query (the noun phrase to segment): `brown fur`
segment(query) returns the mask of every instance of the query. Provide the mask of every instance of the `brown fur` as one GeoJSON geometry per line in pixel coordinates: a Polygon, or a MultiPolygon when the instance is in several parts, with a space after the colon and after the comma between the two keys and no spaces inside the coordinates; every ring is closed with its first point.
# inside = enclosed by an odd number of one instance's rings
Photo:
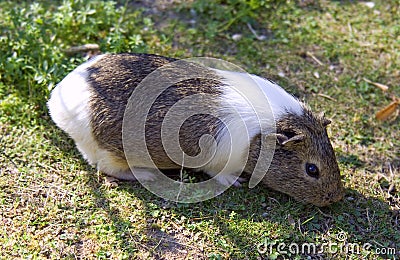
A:
{"type": "MultiPolygon", "coordinates": [[[[91,125],[95,139],[101,147],[114,153],[117,157],[125,159],[122,142],[122,125],[125,108],[129,98],[137,85],[149,74],[160,67],[177,60],[156,55],[140,54],[110,54],[89,69],[89,82],[93,92],[90,105],[91,109],[91,125]]],[[[156,165],[161,169],[178,168],[176,164],[169,159],[163,148],[161,140],[161,125],[167,112],[176,102],[185,97],[196,94],[211,94],[215,99],[209,99],[203,105],[211,110],[217,107],[217,99],[221,94],[217,87],[221,83],[213,79],[205,78],[195,78],[177,83],[171,86],[156,99],[147,116],[146,127],[146,142],[150,154],[156,165]]],[[[184,122],[180,131],[180,144],[184,152],[191,156],[196,156],[199,152],[198,140],[205,134],[209,134],[215,137],[217,133],[223,125],[218,119],[209,115],[195,115],[184,122]]],[[[218,77],[211,71],[204,73],[204,69],[188,62],[187,75],[194,75],[200,68],[205,75],[210,74],[210,78],[218,77]]],[[[175,74],[167,67],[162,71],[169,76],[175,74]]]]}

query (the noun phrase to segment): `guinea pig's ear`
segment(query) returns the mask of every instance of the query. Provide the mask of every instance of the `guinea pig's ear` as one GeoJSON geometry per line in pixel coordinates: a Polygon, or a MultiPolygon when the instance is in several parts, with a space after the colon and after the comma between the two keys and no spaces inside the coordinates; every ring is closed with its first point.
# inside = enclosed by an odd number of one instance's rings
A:
{"type": "Polygon", "coordinates": [[[290,132],[284,132],[282,133],[277,133],[276,136],[278,143],[283,146],[288,144],[291,143],[295,143],[303,141],[305,136],[302,134],[297,134],[290,132]]]}
{"type": "Polygon", "coordinates": [[[326,118],[325,117],[324,111],[323,113],[322,111],[319,115],[319,117],[323,126],[326,127],[331,123],[331,120],[330,120],[326,118]]]}
{"type": "Polygon", "coordinates": [[[322,121],[322,125],[325,127],[327,127],[331,122],[332,121],[326,118],[322,118],[321,121],[322,121]]]}

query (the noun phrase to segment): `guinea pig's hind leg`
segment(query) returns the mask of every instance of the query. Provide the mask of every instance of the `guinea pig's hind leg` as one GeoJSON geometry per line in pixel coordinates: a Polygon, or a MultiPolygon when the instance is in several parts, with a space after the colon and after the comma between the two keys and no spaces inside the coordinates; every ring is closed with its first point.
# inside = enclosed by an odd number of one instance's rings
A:
{"type": "Polygon", "coordinates": [[[98,149],[98,155],[101,159],[97,161],[97,166],[98,170],[109,176],[116,178],[120,180],[135,181],[139,179],[145,181],[150,181],[154,180],[156,176],[153,169],[147,168],[136,168],[131,169],[126,161],[111,154],[110,152],[98,149]]]}
{"type": "Polygon", "coordinates": [[[133,174],[129,168],[128,170],[124,170],[118,171],[109,172],[101,171],[103,172],[107,175],[111,177],[115,178],[119,180],[132,181],[136,181],[136,179],[134,175],[133,174]]]}
{"type": "Polygon", "coordinates": [[[135,180],[144,181],[152,181],[156,180],[156,173],[154,172],[158,171],[156,169],[142,168],[133,168],[132,171],[134,172],[129,174],[134,175],[135,180]]]}
{"type": "Polygon", "coordinates": [[[153,181],[156,179],[156,175],[154,174],[152,169],[136,168],[134,168],[132,173],[131,169],[109,172],[101,171],[103,172],[107,175],[115,178],[120,180],[133,181],[138,181],[136,180],[145,181],[153,181]]]}
{"type": "MultiPolygon", "coordinates": [[[[242,182],[244,182],[247,180],[244,178],[239,177],[235,176],[237,175],[224,173],[220,173],[214,176],[214,178],[221,184],[226,186],[230,186],[232,185],[236,187],[240,187],[242,186],[242,182]]],[[[214,175],[210,174],[208,174],[212,176],[214,175]]]]}

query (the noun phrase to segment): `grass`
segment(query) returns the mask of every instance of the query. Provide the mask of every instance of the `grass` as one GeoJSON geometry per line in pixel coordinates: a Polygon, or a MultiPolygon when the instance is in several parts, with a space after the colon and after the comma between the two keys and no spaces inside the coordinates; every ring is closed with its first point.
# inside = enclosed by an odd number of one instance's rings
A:
{"type": "Polygon", "coordinates": [[[281,1],[279,6],[272,1],[247,1],[243,0],[178,2],[159,1],[151,6],[146,0],[141,4],[128,2],[72,1],[15,2],[1,1],[0,6],[0,112],[0,258],[51,258],[172,259],[207,258],[211,259],[304,258],[395,259],[400,257],[400,116],[384,122],[377,121],[373,115],[400,94],[400,10],[398,1],[375,1],[373,9],[358,1],[281,1]],[[68,137],[51,122],[45,103],[53,86],[85,59],[79,56],[67,56],[62,50],[85,43],[98,43],[103,52],[146,52],[181,58],[197,56],[210,56],[230,61],[249,71],[272,79],[307,102],[314,111],[323,111],[334,121],[329,130],[343,176],[346,194],[342,201],[326,208],[300,204],[288,196],[260,187],[231,189],[214,199],[196,204],[177,204],[159,199],[137,183],[120,182],[115,188],[105,184],[103,175],[85,163],[68,137]],[[326,245],[324,252],[305,252],[298,254],[291,243],[326,245]],[[362,78],[388,85],[390,89],[385,93],[362,78]],[[278,243],[285,243],[284,252],[278,249],[278,243]],[[250,31],[248,23],[257,34],[250,31]]]}

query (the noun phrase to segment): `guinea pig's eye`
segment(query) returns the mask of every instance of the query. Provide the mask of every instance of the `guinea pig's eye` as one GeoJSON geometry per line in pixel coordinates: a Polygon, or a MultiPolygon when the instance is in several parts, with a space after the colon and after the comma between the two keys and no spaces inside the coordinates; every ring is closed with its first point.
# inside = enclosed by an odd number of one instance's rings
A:
{"type": "Polygon", "coordinates": [[[283,134],[289,139],[293,138],[295,135],[296,137],[296,133],[293,131],[289,131],[291,130],[287,131],[283,131],[283,134]]]}
{"type": "Polygon", "coordinates": [[[306,171],[308,175],[314,178],[318,178],[319,176],[319,171],[318,167],[314,164],[308,163],[306,163],[306,171]]]}

